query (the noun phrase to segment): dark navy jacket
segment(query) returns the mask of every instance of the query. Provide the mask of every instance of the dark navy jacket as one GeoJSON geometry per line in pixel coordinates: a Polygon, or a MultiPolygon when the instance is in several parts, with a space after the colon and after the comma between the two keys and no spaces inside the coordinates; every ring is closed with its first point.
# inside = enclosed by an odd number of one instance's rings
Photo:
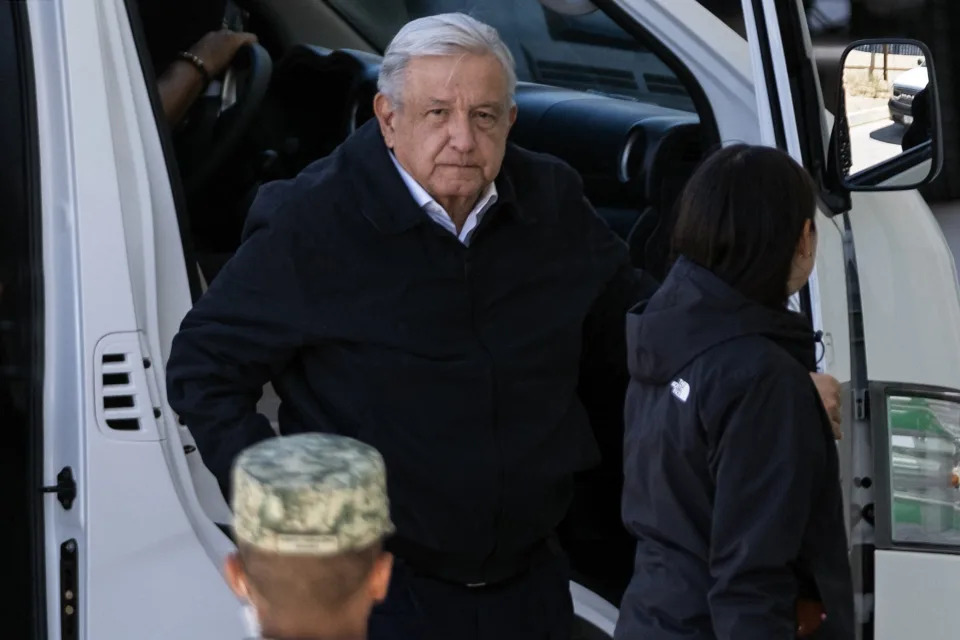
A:
{"type": "Polygon", "coordinates": [[[630,382],[626,407],[624,522],[637,540],[634,575],[623,601],[616,639],[787,640],[796,636],[795,605],[798,594],[822,600],[828,619],[814,638],[853,638],[852,589],[848,561],[837,452],[828,419],[809,373],[815,366],[815,337],[799,315],[754,304],[705,269],[681,257],[654,298],[631,311],[627,321],[630,382]]]}
{"type": "MultiPolygon", "coordinates": [[[[626,387],[624,320],[626,311],[641,298],[642,277],[630,267],[627,246],[613,234],[585,200],[579,175],[557,159],[508,146],[497,184],[500,199],[483,218],[468,247],[431,220],[415,203],[390,159],[375,121],[369,122],[329,157],[310,165],[295,180],[265,185],[251,210],[242,246],[184,320],[167,366],[170,403],[193,434],[204,461],[228,491],[231,462],[242,448],[273,434],[266,419],[254,411],[264,383],[272,379],[281,398],[280,425],[283,434],[317,430],[350,435],[378,447],[386,459],[392,513],[400,536],[430,549],[481,560],[492,552],[517,553],[550,533],[567,511],[573,474],[598,462],[597,446],[578,389],[582,370],[601,389],[607,379],[626,387]]],[[[617,440],[622,435],[622,403],[606,408],[615,416],[617,440]]]]}

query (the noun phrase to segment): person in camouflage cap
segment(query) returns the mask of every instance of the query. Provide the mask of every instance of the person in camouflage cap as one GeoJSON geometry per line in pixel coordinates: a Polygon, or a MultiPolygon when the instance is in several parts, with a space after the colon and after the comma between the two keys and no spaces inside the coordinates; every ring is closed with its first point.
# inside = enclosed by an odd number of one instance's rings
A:
{"type": "Polygon", "coordinates": [[[374,448],[350,438],[327,434],[312,433],[268,439],[245,450],[236,460],[232,472],[234,531],[238,550],[227,559],[226,574],[232,589],[251,604],[265,638],[348,639],[365,638],[369,615],[373,605],[385,599],[392,569],[392,556],[383,549],[383,540],[395,531],[390,517],[383,458],[374,448]]]}

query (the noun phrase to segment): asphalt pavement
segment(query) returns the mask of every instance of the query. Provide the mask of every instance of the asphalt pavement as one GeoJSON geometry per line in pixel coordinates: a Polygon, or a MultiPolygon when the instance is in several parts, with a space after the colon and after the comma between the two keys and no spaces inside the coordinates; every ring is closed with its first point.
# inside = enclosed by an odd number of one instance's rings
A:
{"type": "Polygon", "coordinates": [[[902,152],[901,141],[906,129],[904,125],[898,124],[888,118],[851,127],[850,131],[852,155],[852,163],[851,174],[855,173],[886,161],[902,152]]]}

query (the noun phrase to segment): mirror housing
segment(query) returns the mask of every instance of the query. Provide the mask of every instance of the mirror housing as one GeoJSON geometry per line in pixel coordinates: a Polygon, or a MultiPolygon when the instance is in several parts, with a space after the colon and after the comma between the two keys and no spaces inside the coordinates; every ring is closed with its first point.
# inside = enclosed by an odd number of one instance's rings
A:
{"type": "Polygon", "coordinates": [[[931,182],[939,175],[943,160],[943,144],[939,96],[932,56],[928,47],[918,40],[898,39],[858,40],[848,46],[841,59],[840,87],[830,151],[837,185],[847,192],[910,190],[931,182]]]}

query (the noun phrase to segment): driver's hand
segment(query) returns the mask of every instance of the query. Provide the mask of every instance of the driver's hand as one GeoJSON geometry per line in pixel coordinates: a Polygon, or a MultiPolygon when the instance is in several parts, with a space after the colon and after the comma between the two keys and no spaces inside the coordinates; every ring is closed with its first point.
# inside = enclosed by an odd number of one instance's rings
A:
{"type": "Polygon", "coordinates": [[[810,373],[830,420],[834,435],[837,440],[842,439],[842,406],[841,385],[834,377],[826,374],[816,373],[810,373]]]}
{"type": "Polygon", "coordinates": [[[257,42],[257,36],[251,33],[243,32],[236,32],[224,29],[222,30],[209,32],[190,48],[190,52],[199,57],[203,62],[210,77],[217,77],[227,69],[237,52],[243,46],[257,42]]]}

